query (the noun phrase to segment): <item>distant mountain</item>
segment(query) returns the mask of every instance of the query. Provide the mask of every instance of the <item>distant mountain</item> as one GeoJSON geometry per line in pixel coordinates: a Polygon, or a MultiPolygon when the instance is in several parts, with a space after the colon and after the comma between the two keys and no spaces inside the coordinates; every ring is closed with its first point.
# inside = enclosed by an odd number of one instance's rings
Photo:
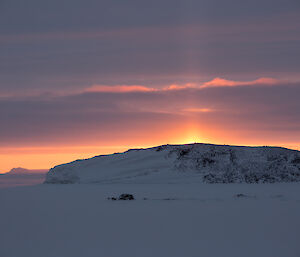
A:
{"type": "Polygon", "coordinates": [[[13,168],[13,169],[6,173],[2,174],[0,174],[0,188],[6,187],[27,186],[31,185],[40,184],[45,180],[45,175],[48,170],[33,170],[21,168],[13,168]]]}
{"type": "Polygon", "coordinates": [[[158,183],[162,182],[173,183],[243,183],[260,183],[291,182],[300,181],[300,152],[279,147],[255,147],[201,144],[189,144],[187,145],[166,145],[145,149],[133,149],[125,152],[108,155],[97,156],[90,159],[76,161],[54,167],[47,173],[45,183],[158,183]]]}
{"type": "Polygon", "coordinates": [[[19,167],[17,168],[12,168],[9,172],[2,174],[5,175],[21,175],[38,174],[45,173],[49,170],[43,169],[27,169],[19,167]]]}

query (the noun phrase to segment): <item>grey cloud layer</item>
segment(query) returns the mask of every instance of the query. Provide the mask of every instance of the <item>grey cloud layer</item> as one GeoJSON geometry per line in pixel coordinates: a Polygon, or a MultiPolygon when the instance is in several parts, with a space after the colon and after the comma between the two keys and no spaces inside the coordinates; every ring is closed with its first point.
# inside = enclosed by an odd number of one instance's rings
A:
{"type": "Polygon", "coordinates": [[[167,0],[161,1],[157,0],[149,1],[132,0],[126,1],[117,0],[113,1],[107,0],[64,0],[42,1],[36,0],[18,1],[2,0],[0,5],[1,23],[7,25],[0,28],[1,33],[23,33],[72,30],[98,28],[109,28],[142,27],[152,25],[174,25],[192,23],[216,23],[233,22],[247,20],[254,20],[260,18],[264,18],[284,13],[295,12],[300,8],[299,0],[254,0],[250,1],[228,0],[167,0]]]}
{"type": "Polygon", "coordinates": [[[299,15],[300,5],[298,0],[259,0],[252,1],[224,0],[190,0],[142,1],[138,0],[126,1],[66,0],[42,1],[38,0],[18,1],[3,0],[0,5],[0,93],[19,90],[24,91],[39,88],[47,89],[76,88],[93,84],[155,84],[172,83],[181,80],[207,80],[212,77],[223,76],[234,79],[267,76],[280,76],[286,73],[299,74],[300,62],[300,20],[299,15]]]}

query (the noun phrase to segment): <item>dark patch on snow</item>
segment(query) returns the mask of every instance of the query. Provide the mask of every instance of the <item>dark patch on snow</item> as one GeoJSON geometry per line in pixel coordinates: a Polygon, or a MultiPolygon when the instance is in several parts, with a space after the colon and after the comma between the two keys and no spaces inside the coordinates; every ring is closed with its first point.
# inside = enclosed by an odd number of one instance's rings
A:
{"type": "Polygon", "coordinates": [[[299,156],[295,156],[293,160],[292,159],[291,163],[296,164],[300,164],[300,157],[299,156]]]}
{"type": "Polygon", "coordinates": [[[131,194],[121,194],[118,198],[114,197],[109,197],[106,199],[110,200],[114,200],[112,201],[119,200],[135,200],[134,196],[131,194]]]}
{"type": "Polygon", "coordinates": [[[244,194],[240,193],[238,194],[237,194],[234,196],[238,198],[243,197],[248,197],[244,194]]]}
{"type": "Polygon", "coordinates": [[[241,193],[239,193],[233,196],[236,198],[257,198],[254,196],[252,196],[241,193]]]}
{"type": "Polygon", "coordinates": [[[191,150],[190,148],[188,149],[183,149],[179,151],[178,155],[178,159],[179,159],[187,155],[188,155],[191,150]]]}
{"type": "Polygon", "coordinates": [[[215,160],[205,157],[201,159],[201,163],[203,167],[207,167],[205,166],[210,165],[216,162],[215,161],[215,160]]]}
{"type": "Polygon", "coordinates": [[[134,200],[134,196],[131,194],[121,194],[118,199],[121,200],[134,200]]]}

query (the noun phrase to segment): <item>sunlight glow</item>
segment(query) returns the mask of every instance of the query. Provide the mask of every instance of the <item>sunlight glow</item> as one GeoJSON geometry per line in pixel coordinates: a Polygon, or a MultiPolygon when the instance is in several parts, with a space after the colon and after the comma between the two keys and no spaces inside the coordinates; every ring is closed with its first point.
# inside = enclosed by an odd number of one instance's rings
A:
{"type": "Polygon", "coordinates": [[[203,137],[202,137],[200,128],[195,124],[191,123],[193,124],[189,124],[183,131],[181,136],[178,135],[178,139],[176,141],[178,140],[179,142],[177,143],[183,144],[198,143],[203,142],[203,137]]]}

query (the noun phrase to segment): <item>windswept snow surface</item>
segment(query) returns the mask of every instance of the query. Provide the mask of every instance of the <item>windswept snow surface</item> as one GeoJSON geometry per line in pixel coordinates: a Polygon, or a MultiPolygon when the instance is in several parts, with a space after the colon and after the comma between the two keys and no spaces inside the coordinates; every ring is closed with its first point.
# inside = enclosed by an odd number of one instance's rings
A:
{"type": "Polygon", "coordinates": [[[300,257],[300,183],[248,184],[201,184],[197,183],[167,184],[115,184],[83,184],[61,185],[46,184],[34,186],[0,189],[0,257],[202,257],[300,257]],[[130,201],[110,201],[107,197],[118,196],[123,193],[133,194],[136,200],[130,201]]]}
{"type": "Polygon", "coordinates": [[[167,145],[144,149],[133,149],[126,152],[109,155],[97,156],[93,158],[84,160],[78,160],[71,163],[60,165],[53,168],[49,171],[46,177],[45,183],[113,183],[126,182],[130,183],[134,182],[143,183],[175,183],[184,181],[214,183],[259,183],[292,182],[300,181],[300,152],[278,147],[249,147],[203,144],[190,144],[188,145],[167,145]]]}

